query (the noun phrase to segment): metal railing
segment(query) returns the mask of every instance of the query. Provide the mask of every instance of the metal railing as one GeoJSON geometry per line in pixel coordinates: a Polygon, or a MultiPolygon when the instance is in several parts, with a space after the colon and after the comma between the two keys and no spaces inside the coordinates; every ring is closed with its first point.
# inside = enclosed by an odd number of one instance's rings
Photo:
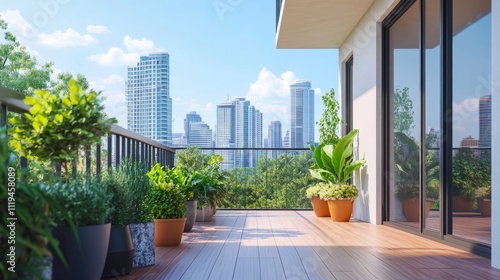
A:
{"type": "Polygon", "coordinates": [[[219,208],[234,209],[311,209],[310,201],[306,196],[305,190],[317,181],[310,176],[308,169],[314,161],[311,150],[304,148],[201,148],[204,153],[221,155],[224,159],[222,166],[228,179],[227,194],[219,208]]]}
{"type": "MultiPolygon", "coordinates": [[[[84,157],[83,170],[79,170],[79,164],[72,164],[73,175],[78,171],[83,171],[90,173],[100,174],[104,166],[111,167],[117,167],[125,159],[131,159],[143,163],[148,169],[156,162],[173,168],[174,162],[175,149],[169,147],[158,142],[113,124],[110,128],[110,132],[106,140],[102,141],[102,145],[96,145],[93,147],[88,147],[84,153],[84,157]]],[[[18,113],[22,114],[28,111],[30,107],[23,102],[24,95],[12,90],[0,87],[0,127],[8,126],[7,117],[9,112],[18,113]]],[[[23,157],[21,160],[21,167],[27,167],[27,161],[23,157]]],[[[60,173],[59,167],[56,173],[60,173]]]]}

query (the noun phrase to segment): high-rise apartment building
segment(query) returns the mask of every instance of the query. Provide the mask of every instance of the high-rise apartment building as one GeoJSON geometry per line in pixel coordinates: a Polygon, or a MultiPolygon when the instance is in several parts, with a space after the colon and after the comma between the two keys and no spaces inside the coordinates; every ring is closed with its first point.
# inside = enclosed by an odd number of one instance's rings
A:
{"type": "Polygon", "coordinates": [[[463,138],[460,143],[460,147],[463,148],[467,147],[468,148],[477,148],[478,146],[478,139],[473,138],[472,136],[468,136],[468,137],[463,138]]]}
{"type": "Polygon", "coordinates": [[[480,98],[479,103],[479,147],[491,147],[491,122],[492,118],[491,109],[491,95],[487,95],[480,98]]]}
{"type": "Polygon", "coordinates": [[[169,90],[169,53],[154,53],[147,56],[141,56],[139,61],[136,66],[130,66],[127,68],[128,74],[126,85],[127,115],[128,129],[144,136],[152,139],[169,146],[172,144],[172,101],[169,90]]]}
{"type": "Polygon", "coordinates": [[[300,80],[290,86],[290,93],[291,103],[290,107],[291,113],[290,142],[290,148],[301,148],[308,147],[308,143],[314,143],[314,91],[311,87],[311,82],[300,80]]]}

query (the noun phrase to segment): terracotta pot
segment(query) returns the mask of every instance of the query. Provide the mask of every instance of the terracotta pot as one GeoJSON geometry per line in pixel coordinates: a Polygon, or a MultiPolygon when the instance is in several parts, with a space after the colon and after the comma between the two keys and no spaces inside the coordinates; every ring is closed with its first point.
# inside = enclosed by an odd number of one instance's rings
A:
{"type": "Polygon", "coordinates": [[[326,201],[318,197],[311,197],[311,201],[314,212],[317,217],[330,217],[330,214],[328,205],[328,201],[326,201]]]}
{"type": "MultiPolygon", "coordinates": [[[[419,222],[420,200],[419,198],[402,198],[401,201],[403,209],[404,214],[407,220],[407,222],[419,222]]],[[[432,202],[431,200],[427,200],[425,203],[425,217],[427,217],[430,211],[431,206],[432,202]]]]}
{"type": "Polygon", "coordinates": [[[473,208],[473,199],[469,198],[462,197],[458,196],[453,196],[452,205],[452,211],[455,212],[472,212],[473,208]]]}
{"type": "Polygon", "coordinates": [[[178,246],[181,242],[184,228],[186,220],[186,218],[182,218],[180,219],[154,219],[155,227],[155,246],[178,246]]]}
{"type": "Polygon", "coordinates": [[[477,201],[479,210],[482,216],[487,217],[491,217],[491,199],[487,199],[480,197],[477,198],[477,201]]]}
{"type": "Polygon", "coordinates": [[[353,206],[353,202],[350,200],[328,200],[328,206],[330,214],[332,221],[337,222],[349,222],[352,212],[353,206]]]}

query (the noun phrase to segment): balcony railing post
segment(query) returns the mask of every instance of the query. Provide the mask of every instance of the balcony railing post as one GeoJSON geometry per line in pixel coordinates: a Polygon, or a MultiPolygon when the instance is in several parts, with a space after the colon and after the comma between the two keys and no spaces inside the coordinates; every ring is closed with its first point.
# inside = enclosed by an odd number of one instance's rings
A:
{"type": "Polygon", "coordinates": [[[97,145],[96,146],[96,175],[99,176],[100,176],[101,172],[101,145],[99,144],[97,145]]]}
{"type": "Polygon", "coordinates": [[[8,108],[6,104],[0,104],[0,127],[5,127],[7,126],[7,122],[8,108]]]}
{"type": "Polygon", "coordinates": [[[120,154],[121,156],[120,149],[120,137],[119,135],[115,135],[115,168],[118,168],[120,163],[120,154]]]}
{"type": "Polygon", "coordinates": [[[111,133],[108,137],[108,145],[107,149],[108,153],[107,159],[108,169],[112,168],[112,163],[113,145],[112,136],[111,133]]]}
{"type": "Polygon", "coordinates": [[[91,171],[91,146],[87,146],[85,149],[85,164],[86,174],[87,178],[90,177],[91,171]]]}

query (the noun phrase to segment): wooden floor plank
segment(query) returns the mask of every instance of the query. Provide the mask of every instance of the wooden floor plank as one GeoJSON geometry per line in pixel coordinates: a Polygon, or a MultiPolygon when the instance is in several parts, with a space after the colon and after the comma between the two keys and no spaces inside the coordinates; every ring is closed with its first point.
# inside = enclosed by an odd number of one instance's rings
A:
{"type": "Polygon", "coordinates": [[[426,238],[385,226],[374,225],[354,220],[348,223],[335,223],[327,218],[316,218],[312,211],[223,211],[219,210],[211,223],[196,223],[191,233],[185,233],[182,244],[177,247],[156,248],[156,265],[133,270],[131,274],[119,279],[223,279],[391,279],[500,279],[500,270],[491,268],[490,260],[426,238]]]}

